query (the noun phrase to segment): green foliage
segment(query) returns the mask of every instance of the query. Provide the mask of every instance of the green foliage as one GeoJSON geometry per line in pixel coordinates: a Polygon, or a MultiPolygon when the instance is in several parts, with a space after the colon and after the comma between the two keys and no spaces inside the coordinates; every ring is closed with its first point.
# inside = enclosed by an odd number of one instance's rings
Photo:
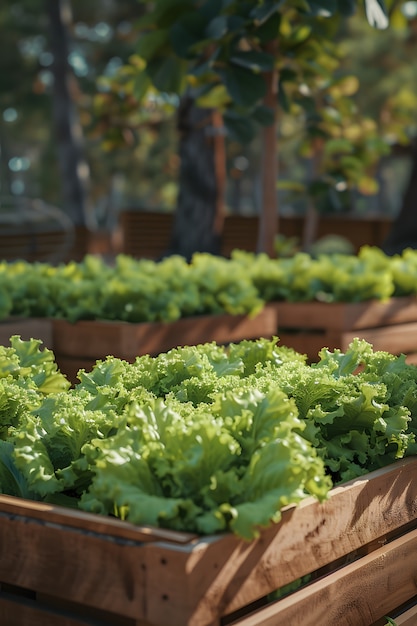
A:
{"type": "Polygon", "coordinates": [[[45,263],[32,264],[24,261],[0,264],[0,282],[7,290],[9,304],[5,310],[6,315],[30,317],[56,317],[75,321],[79,319],[105,319],[131,322],[170,321],[194,315],[225,313],[256,315],[263,305],[256,288],[242,266],[236,266],[234,272],[230,272],[230,262],[226,259],[201,253],[194,255],[190,264],[183,257],[171,256],[159,262],[144,259],[138,260],[119,254],[112,267],[99,257],[88,255],[80,263],[72,262],[55,266],[45,263]]]}
{"type": "Polygon", "coordinates": [[[374,299],[385,301],[391,297],[415,295],[417,291],[416,270],[416,252],[411,249],[405,250],[401,255],[389,256],[377,247],[363,246],[357,255],[341,253],[319,253],[317,257],[299,251],[289,258],[272,259],[266,254],[257,254],[236,250],[232,254],[232,259],[243,266],[251,277],[262,299],[266,301],[282,300],[289,301],[358,302],[374,299]]]}
{"type": "MultiPolygon", "coordinates": [[[[272,123],[271,115],[260,117],[254,113],[266,94],[265,72],[277,71],[288,81],[298,83],[310,74],[321,74],[320,57],[336,33],[341,17],[351,15],[357,9],[354,1],[321,1],[297,3],[256,0],[245,2],[206,2],[202,4],[193,0],[176,4],[174,11],[171,0],[159,0],[155,4],[142,0],[146,13],[137,23],[139,35],[136,52],[143,62],[134,64],[141,86],[135,93],[146,102],[146,89],[152,86],[161,92],[182,94],[191,87],[196,98],[207,106],[208,92],[217,92],[216,107],[232,115],[224,119],[234,137],[239,131],[238,119],[242,120],[241,129],[249,117],[255,124],[268,125],[272,123]],[[271,42],[277,42],[277,51],[270,49],[271,42]]],[[[377,19],[376,0],[366,0],[367,14],[375,27],[382,27],[381,19],[377,19]]],[[[249,134],[244,132],[238,135],[240,140],[247,141],[254,137],[255,131],[249,134]]],[[[279,97],[284,104],[287,93],[282,89],[282,79],[279,97]]],[[[332,75],[326,70],[327,78],[332,75]]]]}
{"type": "MultiPolygon", "coordinates": [[[[21,426],[21,422],[27,413],[40,405],[44,396],[67,390],[70,385],[66,378],[59,372],[52,352],[46,348],[40,349],[41,341],[33,339],[25,343],[17,336],[10,339],[10,347],[0,346],[0,439],[6,439],[12,430],[21,426]]],[[[5,447],[2,452],[8,452],[5,447]]]]}
{"type": "Polygon", "coordinates": [[[266,302],[283,300],[292,301],[359,302],[375,299],[385,301],[392,297],[417,295],[417,251],[408,248],[401,253],[390,257],[377,247],[363,246],[357,255],[340,252],[324,252],[317,248],[315,255],[297,251],[295,240],[280,243],[281,256],[275,259],[263,253],[257,254],[235,249],[230,259],[203,253],[194,254],[190,263],[180,256],[167,257],[159,262],[119,255],[111,266],[99,257],[88,255],[82,261],[54,266],[44,263],[31,264],[23,261],[0,264],[0,283],[7,292],[8,300],[5,316],[42,317],[56,317],[71,321],[99,319],[116,320],[134,323],[160,321],[170,322],[186,317],[210,314],[257,315],[266,302]]]}
{"type": "Polygon", "coordinates": [[[322,350],[318,364],[307,365],[303,356],[278,344],[278,339],[246,341],[226,347],[210,344],[175,349],[155,357],[143,356],[130,363],[111,357],[97,363],[91,372],[82,373],[80,383],[72,389],[57,388],[46,396],[38,392],[25,368],[19,373],[17,354],[31,355],[35,362],[43,363],[36,340],[25,344],[12,337],[13,348],[5,348],[16,364],[16,376],[2,379],[5,393],[17,384],[23,393],[13,393],[18,416],[0,443],[0,492],[63,504],[106,515],[113,515],[131,522],[205,534],[230,531],[247,540],[257,536],[262,528],[280,520],[282,507],[299,502],[309,495],[324,501],[332,485],[341,483],[415,452],[417,393],[417,368],[406,364],[404,356],[396,357],[385,352],[374,352],[369,343],[355,339],[346,352],[322,350]],[[33,389],[33,399],[29,402],[26,389],[33,389]]]}
{"type": "MultiPolygon", "coordinates": [[[[337,42],[348,18],[359,10],[363,21],[377,29],[387,28],[387,12],[382,2],[371,0],[362,2],[333,0],[295,3],[286,1],[210,2],[201,3],[193,0],[177,4],[174,12],[170,0],[151,3],[141,0],[146,15],[137,22],[138,32],[137,57],[119,73],[131,73],[131,80],[125,83],[129,93],[134,93],[140,107],[147,107],[148,99],[163,108],[161,93],[192,94],[199,106],[216,108],[221,111],[230,139],[244,144],[254,141],[262,127],[274,125],[279,110],[281,139],[280,152],[285,151],[285,143],[293,141],[299,157],[312,159],[313,171],[302,192],[303,200],[307,195],[319,212],[347,209],[352,189],[366,196],[378,193],[376,168],[382,157],[391,151],[386,136],[386,119],[377,124],[356,105],[354,93],[359,87],[356,77],[342,73],[344,56],[337,42]],[[278,84],[276,106],[265,106],[266,78],[273,72],[278,84]]],[[[106,133],[108,146],[124,140],[122,136],[112,138],[106,133]]],[[[107,116],[108,106],[102,113],[107,116]]]]}

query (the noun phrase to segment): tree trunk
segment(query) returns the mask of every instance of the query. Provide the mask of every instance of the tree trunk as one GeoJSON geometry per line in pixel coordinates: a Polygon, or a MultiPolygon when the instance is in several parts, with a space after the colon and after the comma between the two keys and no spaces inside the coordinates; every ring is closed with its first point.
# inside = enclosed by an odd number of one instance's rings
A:
{"type": "MultiPolygon", "coordinates": [[[[311,195],[309,193],[306,213],[304,221],[302,236],[302,250],[308,252],[316,240],[318,232],[320,216],[311,195]]],[[[310,162],[310,169],[309,176],[310,182],[314,181],[318,174],[323,153],[324,143],[320,137],[315,139],[313,149],[313,155],[310,162]]]]}
{"type": "MultiPolygon", "coordinates": [[[[278,73],[276,69],[265,74],[267,86],[267,91],[263,103],[274,111],[274,122],[270,125],[262,129],[262,169],[261,174],[262,196],[262,203],[259,221],[259,227],[257,247],[257,252],[264,252],[271,257],[275,257],[275,238],[279,228],[277,190],[278,163],[277,150],[277,122],[276,118],[278,86],[278,73]]],[[[268,46],[266,50],[276,57],[277,53],[276,48],[276,42],[272,41],[268,46]]]]}
{"type": "Polygon", "coordinates": [[[180,134],[180,142],[179,153],[181,161],[179,179],[179,193],[170,248],[166,254],[178,254],[189,260],[195,252],[207,252],[213,254],[220,254],[224,214],[225,155],[223,123],[219,113],[211,109],[196,107],[192,96],[185,96],[180,106],[178,117],[178,127],[180,134]]]}
{"type": "Polygon", "coordinates": [[[50,26],[50,44],[54,59],[52,66],[53,79],[53,116],[57,146],[59,167],[61,172],[63,208],[76,227],[85,227],[89,224],[86,208],[86,189],[89,177],[89,169],[83,155],[83,136],[82,131],[73,97],[75,85],[75,78],[68,61],[69,50],[68,30],[72,20],[70,0],[47,0],[46,4],[50,26]]]}
{"type": "Polygon", "coordinates": [[[407,187],[403,199],[401,208],[382,247],[385,252],[390,255],[399,254],[407,247],[417,249],[417,215],[416,211],[417,203],[417,141],[414,141],[412,153],[412,167],[407,187]]]}

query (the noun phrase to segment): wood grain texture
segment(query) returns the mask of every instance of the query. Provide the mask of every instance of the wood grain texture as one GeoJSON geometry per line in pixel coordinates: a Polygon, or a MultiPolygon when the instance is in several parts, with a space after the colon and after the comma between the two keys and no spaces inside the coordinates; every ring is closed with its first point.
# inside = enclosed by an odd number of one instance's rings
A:
{"type": "Polygon", "coordinates": [[[386,351],[395,355],[406,354],[408,363],[415,363],[417,350],[417,298],[394,298],[387,302],[372,301],[361,303],[322,303],[316,302],[294,303],[286,302],[269,304],[268,306],[276,307],[280,344],[288,346],[301,353],[306,354],[310,362],[317,361],[320,350],[325,347],[332,351],[336,349],[346,351],[354,338],[358,337],[369,342],[375,351],[386,351]]]}
{"type": "Polygon", "coordinates": [[[346,333],[329,332],[321,334],[307,331],[295,333],[278,332],[279,340],[279,345],[284,345],[292,348],[302,354],[306,354],[310,362],[318,361],[320,349],[326,348],[332,351],[339,349],[344,353],[356,336],[369,342],[375,351],[385,351],[397,356],[404,354],[408,364],[416,364],[417,342],[417,324],[405,324],[397,327],[389,327],[381,329],[375,329],[346,333]]]}
{"type": "Polygon", "coordinates": [[[171,598],[179,624],[203,625],[215,623],[218,616],[230,613],[291,582],[373,542],[376,547],[384,543],[386,534],[417,518],[417,487],[413,483],[417,475],[417,459],[410,459],[396,464],[397,472],[391,468],[385,468],[368,476],[332,490],[330,499],[322,504],[310,499],[284,511],[281,523],[263,532],[259,539],[248,543],[231,536],[203,539],[193,545],[180,547],[169,555],[156,545],[144,547],[149,552],[148,587],[160,591],[149,595],[148,618],[152,623],[163,623],[161,595],[171,598]],[[171,565],[165,569],[159,565],[165,559],[171,565]],[[187,559],[183,559],[183,552],[189,552],[187,559]]]}
{"type": "Polygon", "coordinates": [[[269,338],[276,334],[277,327],[276,312],[271,308],[266,308],[254,317],[239,315],[205,315],[181,319],[174,322],[147,322],[135,324],[124,322],[102,321],[79,321],[73,324],[64,320],[52,320],[53,345],[58,361],[61,356],[92,359],[103,359],[110,355],[130,361],[137,356],[145,354],[155,355],[178,346],[193,345],[214,341],[221,344],[262,337],[269,338]]]}
{"type": "MultiPolygon", "coordinates": [[[[238,626],[276,626],[280,624],[299,626],[369,626],[417,593],[417,561],[415,557],[417,546],[417,529],[406,535],[317,581],[284,599],[275,603],[240,621],[238,626]]],[[[417,617],[415,611],[409,618],[417,617]]]]}
{"type": "Polygon", "coordinates": [[[345,346],[349,344],[355,336],[359,336],[372,344],[375,351],[381,350],[389,352],[396,355],[417,352],[417,322],[412,323],[407,323],[379,328],[371,328],[356,332],[347,332],[343,334],[343,341],[345,346]]]}
{"type": "Polygon", "coordinates": [[[416,364],[417,342],[417,323],[408,323],[378,328],[373,328],[347,332],[340,332],[329,330],[318,332],[300,329],[299,332],[287,332],[278,330],[279,344],[288,346],[301,353],[307,355],[309,361],[313,362],[317,361],[320,350],[325,347],[331,351],[339,349],[344,353],[356,336],[365,340],[373,346],[374,351],[385,351],[397,356],[404,354],[408,363],[416,364]]]}
{"type": "MultiPolygon", "coordinates": [[[[247,606],[278,588],[303,576],[327,566],[330,573],[344,561],[360,557],[356,563],[367,564],[366,557],[380,553],[370,564],[363,577],[359,568],[349,578],[336,578],[326,597],[317,595],[314,603],[317,613],[333,594],[341,595],[340,603],[349,604],[354,594],[363,602],[362,597],[373,597],[369,601],[378,604],[381,594],[368,595],[367,581],[384,584],[384,595],[390,593],[397,607],[415,594],[413,552],[417,538],[413,529],[397,544],[392,558],[386,556],[394,542],[385,545],[386,539],[405,531],[412,524],[417,525],[417,458],[409,458],[333,489],[328,500],[322,504],[309,497],[297,507],[287,507],[283,512],[281,522],[262,532],[258,538],[249,543],[230,534],[198,538],[180,533],[147,528],[136,529],[131,525],[111,519],[5,496],[0,496],[0,581],[41,594],[118,614],[122,617],[157,626],[219,626],[221,617],[247,606]],[[373,569],[380,573],[374,578],[373,569]]],[[[351,563],[336,570],[349,574],[351,563]]],[[[360,610],[368,612],[368,599],[360,610]]],[[[294,624],[290,621],[275,621],[279,624],[294,624]]]]}
{"type": "Polygon", "coordinates": [[[402,298],[393,298],[386,302],[372,300],[368,302],[346,303],[298,302],[278,302],[273,304],[277,309],[280,327],[284,328],[329,329],[340,331],[346,331],[399,324],[410,322],[417,322],[417,297],[404,297],[402,298]]]}
{"type": "Polygon", "coordinates": [[[143,613],[146,605],[143,562],[140,544],[121,540],[116,541],[111,538],[60,526],[53,523],[47,524],[36,523],[23,519],[2,517],[0,525],[0,581],[80,604],[88,608],[95,608],[113,612],[123,617],[135,618],[138,613],[143,613]]]}
{"type": "Polygon", "coordinates": [[[188,543],[199,537],[191,533],[179,532],[167,529],[135,525],[110,517],[92,514],[79,510],[41,502],[27,500],[5,495],[0,495],[0,520],[5,517],[16,519],[20,517],[29,521],[37,521],[42,524],[54,524],[63,528],[72,528],[82,531],[90,531],[99,535],[104,535],[109,538],[129,540],[136,542],[146,542],[165,541],[173,543],[188,543]]]}

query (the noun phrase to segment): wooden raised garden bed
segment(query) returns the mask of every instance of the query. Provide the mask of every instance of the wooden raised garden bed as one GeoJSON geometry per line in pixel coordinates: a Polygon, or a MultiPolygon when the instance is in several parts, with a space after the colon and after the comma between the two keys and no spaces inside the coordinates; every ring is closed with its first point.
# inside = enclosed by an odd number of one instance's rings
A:
{"type": "Polygon", "coordinates": [[[40,339],[47,348],[52,349],[52,325],[51,320],[44,318],[19,318],[15,317],[13,318],[5,319],[0,322],[0,345],[5,346],[9,346],[10,342],[10,337],[13,335],[20,335],[22,340],[40,339]]]}
{"type": "Polygon", "coordinates": [[[292,347],[299,352],[306,354],[311,361],[316,361],[320,350],[325,347],[331,350],[338,348],[345,351],[354,337],[363,338],[373,345],[374,350],[382,350],[397,355],[406,353],[408,362],[417,362],[417,297],[405,297],[403,298],[393,298],[387,302],[374,301],[355,303],[281,302],[269,305],[276,308],[279,322],[277,333],[281,344],[292,347]]]}
{"type": "Polygon", "coordinates": [[[229,534],[205,537],[132,525],[118,520],[7,496],[0,496],[0,623],[9,626],[74,626],[78,625],[157,626],[218,626],[226,624],[275,626],[279,624],[295,626],[333,626],[337,625],[368,626],[387,623],[383,616],[393,617],[397,624],[415,624],[417,619],[417,458],[408,458],[333,489],[328,500],[322,504],[309,497],[297,507],[289,506],[284,510],[281,522],[262,532],[258,539],[248,542],[229,534]],[[296,591],[272,603],[265,600],[269,593],[308,575],[311,580],[296,591]]]}
{"type": "Polygon", "coordinates": [[[63,320],[52,320],[53,347],[56,361],[61,371],[67,375],[71,381],[75,381],[78,370],[83,368],[89,371],[98,359],[104,359],[109,355],[132,362],[137,356],[149,354],[154,356],[178,346],[195,345],[214,341],[219,344],[224,344],[262,337],[270,338],[276,334],[277,323],[275,310],[271,307],[265,307],[255,318],[244,315],[205,315],[180,319],[174,322],[156,322],[132,323],[112,321],[80,321],[73,323],[63,320]]]}

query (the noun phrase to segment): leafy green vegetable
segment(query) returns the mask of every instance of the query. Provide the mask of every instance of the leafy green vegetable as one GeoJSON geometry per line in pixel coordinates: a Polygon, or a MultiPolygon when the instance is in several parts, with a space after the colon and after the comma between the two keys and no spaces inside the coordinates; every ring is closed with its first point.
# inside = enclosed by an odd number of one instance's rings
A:
{"type": "Polygon", "coordinates": [[[385,301],[392,297],[417,295],[417,251],[407,248],[401,255],[387,256],[378,247],[363,246],[357,255],[335,254],[321,254],[316,257],[303,252],[297,252],[291,257],[274,259],[266,255],[235,250],[230,260],[205,253],[196,253],[189,262],[178,256],[171,256],[157,262],[145,259],[136,259],[120,254],[111,266],[99,257],[88,255],[81,261],[55,266],[46,263],[0,262],[0,320],[11,316],[63,318],[70,321],[99,319],[116,320],[131,322],[173,321],[185,317],[207,314],[256,315],[268,301],[295,301],[356,302],[374,299],[385,301]]]}
{"type": "Polygon", "coordinates": [[[91,372],[80,372],[80,383],[72,388],[56,369],[52,353],[40,350],[40,341],[23,342],[14,336],[9,347],[0,350],[0,484],[0,492],[72,506],[134,522],[205,534],[230,531],[247,540],[257,536],[262,528],[279,521],[282,508],[310,496],[324,501],[331,487],[416,452],[417,368],[406,363],[405,358],[373,350],[369,343],[356,338],[345,352],[322,349],[319,361],[309,366],[302,355],[279,345],[278,338],[245,341],[225,347],[214,343],[178,348],[154,357],[145,355],[131,364],[111,356],[97,363],[91,372]]]}
{"type": "Polygon", "coordinates": [[[243,266],[251,277],[262,299],[266,301],[284,300],[291,301],[356,302],[374,299],[385,301],[391,297],[408,296],[415,296],[417,292],[417,284],[415,280],[417,268],[417,250],[405,249],[402,254],[390,257],[377,247],[363,246],[357,255],[335,254],[321,254],[316,258],[306,253],[298,252],[291,257],[274,259],[264,254],[257,254],[236,250],[232,254],[232,260],[243,266]]]}

